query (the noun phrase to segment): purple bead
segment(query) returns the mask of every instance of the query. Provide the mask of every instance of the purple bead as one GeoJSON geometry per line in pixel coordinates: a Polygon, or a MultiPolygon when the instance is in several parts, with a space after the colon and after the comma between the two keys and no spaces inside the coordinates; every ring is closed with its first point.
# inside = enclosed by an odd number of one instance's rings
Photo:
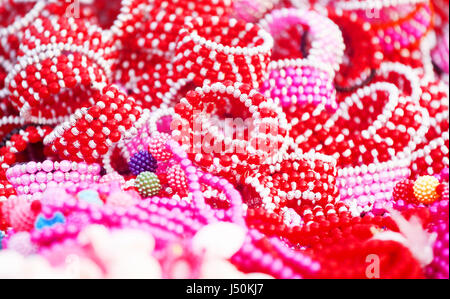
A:
{"type": "Polygon", "coordinates": [[[157,161],[148,151],[141,151],[132,156],[128,164],[130,170],[134,175],[138,175],[143,172],[149,171],[150,172],[156,172],[157,166],[158,168],[157,161]]]}

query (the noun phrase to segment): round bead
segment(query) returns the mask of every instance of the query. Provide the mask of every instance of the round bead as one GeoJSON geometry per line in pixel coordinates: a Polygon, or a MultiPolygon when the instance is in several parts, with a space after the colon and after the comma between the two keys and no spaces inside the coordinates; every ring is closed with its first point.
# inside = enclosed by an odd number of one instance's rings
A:
{"type": "Polygon", "coordinates": [[[147,171],[143,172],[141,172],[137,177],[135,181],[134,185],[138,190],[140,194],[143,198],[154,196],[158,194],[161,188],[161,186],[160,181],[158,177],[155,173],[147,171]]]}
{"type": "Polygon", "coordinates": [[[128,164],[129,168],[134,175],[137,175],[141,173],[146,171],[151,172],[155,172],[157,168],[157,161],[149,152],[145,151],[141,151],[133,155],[128,164]]]}
{"type": "Polygon", "coordinates": [[[431,176],[420,176],[413,185],[414,195],[418,201],[425,204],[429,204],[434,202],[439,199],[439,195],[436,189],[440,183],[435,177],[431,176]]]}

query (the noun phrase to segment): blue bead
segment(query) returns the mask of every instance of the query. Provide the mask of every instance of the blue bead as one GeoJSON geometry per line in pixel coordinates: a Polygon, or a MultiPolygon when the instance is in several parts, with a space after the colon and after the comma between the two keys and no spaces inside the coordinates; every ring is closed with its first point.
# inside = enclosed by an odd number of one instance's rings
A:
{"type": "Polygon", "coordinates": [[[2,242],[5,235],[3,231],[0,231],[0,250],[4,249],[2,247],[2,242]]]}
{"type": "Polygon", "coordinates": [[[48,219],[41,214],[42,215],[39,215],[35,223],[35,228],[38,230],[40,230],[46,227],[50,227],[58,223],[62,223],[61,224],[65,223],[65,218],[62,213],[58,212],[56,212],[53,216],[52,218],[48,219]]]}
{"type": "Polygon", "coordinates": [[[80,191],[77,195],[77,198],[84,201],[92,204],[103,205],[103,201],[100,198],[99,194],[94,190],[82,190],[84,191],[80,191]]]}

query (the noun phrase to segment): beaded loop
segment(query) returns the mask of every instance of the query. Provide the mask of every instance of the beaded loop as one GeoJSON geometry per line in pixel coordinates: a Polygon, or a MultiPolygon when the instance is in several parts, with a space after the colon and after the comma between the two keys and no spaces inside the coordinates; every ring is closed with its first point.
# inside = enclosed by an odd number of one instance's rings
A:
{"type": "Polygon", "coordinates": [[[44,144],[51,145],[52,150],[57,153],[63,158],[70,158],[75,161],[85,161],[91,163],[96,161],[106,154],[111,147],[122,139],[128,139],[134,136],[145,121],[146,115],[140,107],[135,104],[134,99],[125,95],[114,85],[99,87],[95,97],[95,105],[89,108],[83,108],[76,111],[70,118],[70,120],[56,127],[44,140],[44,144]]]}
{"type": "Polygon", "coordinates": [[[200,18],[194,18],[187,22],[180,32],[173,63],[173,67],[176,72],[175,83],[183,78],[188,81],[193,81],[196,87],[228,80],[245,83],[257,88],[267,75],[267,69],[273,42],[272,37],[258,26],[235,19],[224,20],[217,17],[204,17],[200,18]]]}

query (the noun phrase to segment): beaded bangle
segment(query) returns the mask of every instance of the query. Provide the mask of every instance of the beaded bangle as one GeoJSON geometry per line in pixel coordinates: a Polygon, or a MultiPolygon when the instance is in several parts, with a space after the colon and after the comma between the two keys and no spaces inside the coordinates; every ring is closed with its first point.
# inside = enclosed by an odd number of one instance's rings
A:
{"type": "Polygon", "coordinates": [[[56,127],[51,134],[45,138],[44,144],[51,145],[52,150],[57,153],[63,158],[69,158],[75,161],[80,161],[84,160],[89,163],[95,162],[104,155],[105,155],[112,146],[123,138],[128,139],[135,135],[140,127],[144,124],[148,114],[138,106],[134,104],[134,99],[126,96],[113,85],[103,87],[98,85],[98,91],[95,97],[95,105],[88,109],[84,108],[80,109],[71,116],[69,121],[62,124],[56,127]]]}
{"type": "Polygon", "coordinates": [[[301,108],[308,104],[316,105],[323,103],[326,108],[335,109],[337,108],[333,83],[335,70],[337,70],[343,55],[344,46],[340,32],[336,25],[328,19],[310,11],[293,9],[283,9],[274,11],[260,22],[261,27],[266,28],[276,37],[290,26],[300,23],[308,26],[309,30],[308,34],[311,38],[313,47],[306,54],[304,59],[281,59],[270,63],[269,68],[270,72],[269,79],[264,82],[261,90],[266,96],[279,101],[288,114],[296,114],[296,107],[301,108]]]}
{"type": "Polygon", "coordinates": [[[286,206],[294,208],[302,217],[310,212],[318,206],[324,207],[331,203],[335,203],[337,199],[337,189],[335,188],[336,162],[333,158],[317,153],[305,155],[295,152],[288,155],[282,160],[269,167],[267,172],[260,172],[251,174],[245,178],[245,183],[247,187],[245,194],[249,206],[260,206],[269,211],[277,211],[286,206]]]}
{"type": "Polygon", "coordinates": [[[288,142],[288,125],[284,114],[278,106],[270,99],[266,99],[248,85],[239,83],[229,84],[215,83],[210,86],[206,85],[191,92],[176,105],[175,112],[180,116],[171,135],[187,148],[192,155],[195,161],[204,167],[210,172],[225,175],[228,179],[240,177],[245,169],[253,169],[259,165],[275,161],[286,151],[288,142]],[[233,125],[225,122],[223,126],[228,126],[228,134],[232,131],[233,135],[226,135],[217,125],[221,120],[210,117],[215,115],[219,117],[232,112],[238,113],[237,117],[252,117],[250,126],[242,121],[241,125],[248,126],[248,139],[237,131],[245,128],[237,128],[233,125]],[[217,146],[223,147],[224,143],[226,150],[217,151],[217,146]]]}
{"type": "Polygon", "coordinates": [[[383,59],[380,42],[370,23],[364,21],[355,14],[344,11],[332,11],[331,8],[328,12],[328,17],[340,27],[344,40],[346,49],[344,53],[346,57],[345,62],[341,63],[339,72],[336,73],[335,84],[336,90],[342,92],[350,92],[355,90],[370,83],[373,78],[383,59]]]}
{"type": "Polygon", "coordinates": [[[111,61],[117,55],[112,41],[105,40],[102,36],[100,29],[81,20],[75,19],[53,19],[39,19],[33,23],[33,26],[26,30],[27,38],[22,41],[21,54],[18,58],[19,66],[9,73],[5,81],[13,103],[20,111],[22,116],[29,117],[42,115],[46,118],[69,114],[77,108],[85,106],[89,103],[92,92],[90,88],[93,82],[103,82],[110,77],[110,67],[111,61]],[[54,37],[50,39],[38,33],[46,29],[54,37]],[[69,96],[73,101],[66,103],[69,96]],[[73,29],[74,33],[68,34],[73,29]]]}
{"type": "Polygon", "coordinates": [[[403,91],[412,102],[419,103],[422,108],[422,113],[428,114],[425,135],[412,150],[411,163],[410,167],[412,178],[418,175],[438,173],[448,165],[448,97],[448,88],[440,82],[435,80],[428,81],[426,76],[417,77],[412,68],[400,64],[382,63],[379,73],[382,80],[388,80],[403,87],[403,91]]]}
{"type": "Polygon", "coordinates": [[[44,191],[50,187],[63,186],[68,187],[69,185],[84,182],[95,183],[99,178],[100,166],[96,164],[92,165],[88,165],[85,163],[79,163],[67,161],[55,162],[48,160],[41,162],[29,162],[25,164],[16,165],[8,169],[6,173],[7,179],[15,187],[18,195],[26,195],[28,200],[36,200],[41,198],[44,191]]]}
{"type": "Polygon", "coordinates": [[[342,60],[343,52],[345,47],[343,41],[342,35],[337,26],[329,19],[320,15],[313,11],[294,9],[280,9],[274,11],[259,22],[261,27],[269,31],[271,34],[276,36],[293,25],[303,24],[309,28],[308,35],[312,38],[311,47],[308,51],[306,59],[313,63],[325,64],[330,65],[333,71],[337,71],[342,60]]]}
{"type": "MultiPolygon", "coordinates": [[[[410,100],[399,95],[399,91],[394,85],[384,82],[376,82],[367,87],[358,90],[351,96],[342,101],[338,110],[331,118],[327,120],[323,126],[325,130],[331,129],[337,123],[341,124],[339,132],[331,133],[337,137],[326,136],[325,141],[316,147],[316,150],[335,156],[338,161],[338,165],[345,165],[352,161],[359,161],[368,164],[379,161],[382,162],[389,160],[393,153],[403,151],[406,149],[410,152],[425,134],[429,126],[427,117],[428,115],[427,111],[416,105],[410,100]],[[362,130],[358,134],[359,136],[352,134],[356,139],[345,141],[345,135],[348,135],[347,130],[351,130],[355,129],[355,125],[343,126],[346,121],[340,119],[349,113],[355,115],[356,111],[350,112],[349,108],[354,107],[363,108],[362,98],[368,99],[371,94],[371,101],[375,100],[375,96],[384,95],[388,95],[388,99],[373,124],[362,130]],[[409,124],[408,128],[402,123],[406,120],[399,117],[400,110],[397,108],[404,109],[407,105],[411,118],[415,119],[421,116],[422,122],[417,122],[413,125],[409,124]],[[409,136],[402,141],[397,139],[395,144],[389,134],[395,134],[394,131],[407,131],[409,127],[409,136]],[[342,142],[357,150],[354,151],[346,146],[342,149],[339,144],[342,142]],[[367,141],[366,146],[361,143],[363,140],[367,141]],[[386,144],[385,145],[383,150],[382,144],[386,144]],[[375,149],[377,153],[371,150],[375,149]]],[[[301,144],[304,140],[308,140],[303,135],[296,138],[296,144],[301,144]]],[[[371,104],[365,101],[366,106],[371,104]]]]}
{"type": "Polygon", "coordinates": [[[273,45],[272,37],[266,32],[256,25],[233,19],[227,20],[206,16],[202,18],[195,18],[185,24],[184,28],[179,33],[179,40],[173,61],[173,66],[176,76],[173,81],[185,80],[191,81],[198,87],[218,81],[230,80],[234,82],[243,82],[257,88],[267,75],[267,70],[271,49],[273,45]]]}
{"type": "MultiPolygon", "coordinates": [[[[411,154],[424,137],[430,125],[427,111],[416,105],[420,95],[420,86],[417,76],[398,64],[383,64],[380,68],[381,77],[386,76],[399,83],[402,79],[399,74],[405,74],[410,85],[410,96],[402,95],[397,99],[399,95],[394,86],[382,81],[373,84],[357,92],[352,96],[340,101],[341,105],[347,102],[344,106],[348,105],[358,97],[366,93],[371,93],[380,88],[388,88],[392,103],[387,102],[383,112],[373,124],[380,129],[367,128],[361,136],[366,139],[371,133],[381,132],[395,128],[392,124],[388,124],[393,115],[400,112],[397,107],[405,107],[400,103],[408,103],[408,111],[415,111],[420,112],[423,122],[416,126],[409,122],[411,138],[408,142],[400,146],[388,142],[388,152],[393,156],[382,158],[378,152],[377,156],[370,157],[361,152],[359,166],[347,166],[344,162],[346,155],[352,156],[352,150],[339,149],[339,154],[334,156],[338,159],[338,174],[337,185],[340,191],[342,199],[346,202],[354,215],[358,215],[362,212],[370,211],[376,202],[382,202],[390,197],[395,181],[409,177],[410,173],[409,166],[411,162],[411,154]],[[372,158],[378,159],[381,164],[377,162],[373,163],[372,158]],[[386,108],[391,109],[395,114],[389,113],[386,108]],[[383,124],[383,119],[388,122],[383,124]]],[[[315,148],[319,151],[332,154],[325,149],[329,146],[336,146],[340,143],[336,139],[336,143],[327,141],[315,148]]],[[[323,128],[328,127],[327,123],[334,120],[339,115],[346,115],[339,109],[336,114],[323,124],[323,128]]],[[[301,135],[296,139],[297,144],[302,145],[306,139],[301,135]]],[[[373,139],[383,141],[382,135],[373,139]]],[[[344,128],[341,121],[339,127],[344,128]]],[[[377,151],[382,148],[377,145],[377,151]]],[[[358,115],[354,111],[351,115],[358,115]]],[[[385,142],[390,141],[384,137],[385,142]]],[[[312,134],[310,140],[316,134],[312,134]]],[[[403,84],[406,88],[408,84],[403,84]]],[[[369,103],[365,103],[366,108],[369,103]]]]}

